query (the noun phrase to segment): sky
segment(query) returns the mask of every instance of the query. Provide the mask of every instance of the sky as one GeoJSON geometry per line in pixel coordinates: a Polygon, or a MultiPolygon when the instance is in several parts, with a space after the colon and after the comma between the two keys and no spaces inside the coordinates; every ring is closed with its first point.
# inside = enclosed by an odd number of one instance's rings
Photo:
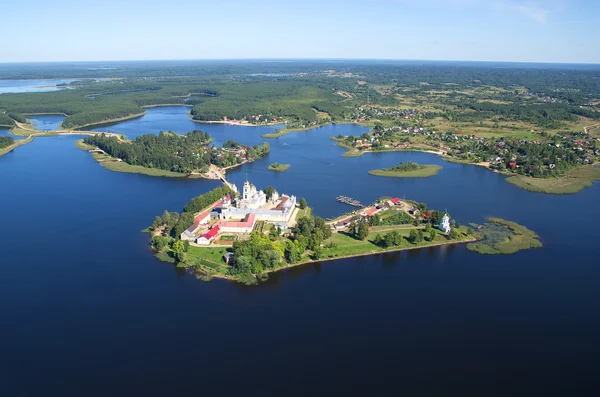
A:
{"type": "Polygon", "coordinates": [[[600,0],[282,0],[51,0],[8,0],[1,9],[0,34],[3,42],[0,62],[103,61],[173,59],[318,58],[371,59],[462,60],[528,62],[600,63],[600,0]]]}

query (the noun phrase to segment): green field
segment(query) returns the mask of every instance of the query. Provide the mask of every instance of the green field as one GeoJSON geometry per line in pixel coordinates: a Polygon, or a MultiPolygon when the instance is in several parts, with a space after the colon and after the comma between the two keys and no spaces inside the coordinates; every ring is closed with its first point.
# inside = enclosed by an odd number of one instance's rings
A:
{"type": "Polygon", "coordinates": [[[564,176],[555,178],[534,178],[520,175],[508,177],[506,181],[516,186],[529,191],[553,194],[574,194],[585,188],[590,187],[594,181],[600,180],[600,168],[593,165],[588,165],[575,168],[564,176]]]}
{"type": "Polygon", "coordinates": [[[356,239],[343,232],[334,233],[331,238],[325,244],[331,242],[338,246],[323,249],[323,258],[330,259],[352,256],[364,255],[403,250],[432,246],[464,242],[473,240],[473,236],[468,234],[466,228],[462,227],[458,228],[459,234],[456,240],[451,239],[438,230],[434,229],[436,234],[434,241],[429,241],[425,240],[419,243],[412,243],[407,240],[411,230],[416,228],[413,226],[384,226],[380,227],[373,227],[368,238],[362,241],[356,239]],[[398,231],[403,238],[402,244],[398,246],[388,249],[382,248],[374,244],[373,240],[377,234],[383,235],[392,231],[398,231]]]}
{"type": "Polygon", "coordinates": [[[420,169],[408,171],[402,171],[382,169],[380,170],[370,170],[369,174],[377,176],[388,177],[405,178],[428,177],[436,175],[442,168],[442,167],[438,165],[428,164],[424,164],[420,169]]]}

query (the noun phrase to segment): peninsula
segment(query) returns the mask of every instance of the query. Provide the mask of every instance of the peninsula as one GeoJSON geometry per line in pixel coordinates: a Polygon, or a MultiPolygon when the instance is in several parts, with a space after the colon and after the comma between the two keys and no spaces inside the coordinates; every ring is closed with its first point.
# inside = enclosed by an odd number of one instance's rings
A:
{"type": "Polygon", "coordinates": [[[90,136],[76,143],[77,148],[89,151],[102,166],[113,171],[144,174],[152,176],[204,178],[213,179],[221,179],[225,169],[241,165],[255,160],[268,154],[270,150],[268,143],[264,143],[260,146],[245,146],[231,140],[224,143],[221,149],[208,144],[213,140],[208,133],[195,130],[184,135],[180,135],[172,132],[162,132],[157,135],[148,134],[142,135],[131,141],[115,134],[98,134],[90,136]]]}
{"type": "Polygon", "coordinates": [[[391,168],[386,168],[379,170],[370,170],[369,174],[377,176],[404,178],[429,177],[437,174],[442,168],[440,165],[428,164],[423,165],[412,162],[408,162],[406,163],[401,163],[391,168]]]}
{"type": "Polygon", "coordinates": [[[199,278],[206,280],[216,277],[248,283],[254,283],[267,277],[268,273],[311,262],[337,259],[433,246],[472,242],[478,239],[471,227],[457,225],[446,213],[428,209],[425,204],[394,198],[382,198],[375,203],[330,221],[326,221],[312,214],[304,199],[297,200],[293,195],[281,194],[269,186],[262,192],[247,180],[239,193],[234,185],[221,187],[197,197],[184,207],[183,214],[165,211],[162,216],[157,216],[148,231],[152,234],[152,245],[159,259],[194,271],[199,278]]]}

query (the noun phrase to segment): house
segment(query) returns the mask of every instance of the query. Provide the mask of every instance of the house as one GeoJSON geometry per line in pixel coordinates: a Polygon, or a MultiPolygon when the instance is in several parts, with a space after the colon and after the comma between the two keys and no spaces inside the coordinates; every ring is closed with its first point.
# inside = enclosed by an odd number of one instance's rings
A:
{"type": "Polygon", "coordinates": [[[186,241],[192,241],[196,238],[195,234],[200,227],[200,223],[196,222],[183,232],[181,233],[180,238],[181,240],[186,241]]]}
{"type": "Polygon", "coordinates": [[[228,264],[231,262],[233,255],[233,253],[229,252],[223,256],[223,260],[228,264]]]}
{"type": "Polygon", "coordinates": [[[196,243],[204,245],[207,245],[216,237],[220,230],[220,229],[219,225],[215,226],[206,233],[198,237],[196,241],[196,243]]]}
{"type": "Polygon", "coordinates": [[[396,197],[397,198],[392,198],[390,201],[391,205],[399,205],[400,203],[400,199],[396,197]]]}
{"type": "Polygon", "coordinates": [[[517,168],[517,163],[515,161],[511,161],[510,163],[509,161],[509,167],[515,169],[513,168],[517,168]]]}
{"type": "Polygon", "coordinates": [[[206,211],[202,212],[194,218],[194,223],[197,223],[201,225],[208,223],[210,221],[211,213],[210,211],[206,211]]]}
{"type": "Polygon", "coordinates": [[[371,207],[366,209],[361,213],[361,216],[367,217],[371,217],[372,216],[378,211],[376,208],[371,207]]]}

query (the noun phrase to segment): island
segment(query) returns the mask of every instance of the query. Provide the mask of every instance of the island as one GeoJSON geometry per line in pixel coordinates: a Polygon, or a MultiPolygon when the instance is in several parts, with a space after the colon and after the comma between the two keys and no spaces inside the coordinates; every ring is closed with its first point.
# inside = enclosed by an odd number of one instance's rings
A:
{"type": "Polygon", "coordinates": [[[298,200],[295,195],[280,193],[270,185],[262,191],[247,180],[240,193],[232,183],[193,198],[181,213],[165,211],[161,216],[157,216],[147,231],[152,234],[151,244],[158,258],[194,272],[201,279],[222,278],[252,284],[265,278],[272,272],[316,261],[332,260],[433,246],[474,242],[478,238],[473,228],[459,225],[445,212],[428,209],[425,204],[397,198],[381,198],[374,203],[328,221],[314,215],[304,199],[298,200]]]}
{"type": "Polygon", "coordinates": [[[425,177],[429,177],[437,174],[442,168],[440,165],[428,164],[423,165],[413,162],[409,162],[405,163],[401,162],[401,163],[391,168],[385,168],[378,170],[370,170],[368,174],[378,176],[404,178],[425,177]]]}
{"type": "Polygon", "coordinates": [[[467,244],[467,249],[483,254],[512,254],[522,250],[543,247],[537,234],[526,227],[513,222],[498,218],[489,218],[486,224],[477,226],[478,233],[481,237],[479,241],[467,244]]]}
{"type": "Polygon", "coordinates": [[[161,132],[157,135],[149,134],[138,136],[135,140],[130,141],[119,135],[102,133],[92,135],[76,143],[77,148],[90,152],[97,161],[104,167],[113,171],[144,174],[152,176],[223,179],[224,170],[253,161],[268,154],[270,150],[269,144],[246,146],[231,140],[224,143],[222,148],[217,148],[209,144],[212,140],[209,134],[198,130],[194,130],[184,135],[180,135],[173,132],[161,132]]]}
{"type": "Polygon", "coordinates": [[[279,172],[283,172],[287,170],[290,166],[290,164],[281,164],[276,162],[269,165],[268,169],[272,171],[279,172]]]}

